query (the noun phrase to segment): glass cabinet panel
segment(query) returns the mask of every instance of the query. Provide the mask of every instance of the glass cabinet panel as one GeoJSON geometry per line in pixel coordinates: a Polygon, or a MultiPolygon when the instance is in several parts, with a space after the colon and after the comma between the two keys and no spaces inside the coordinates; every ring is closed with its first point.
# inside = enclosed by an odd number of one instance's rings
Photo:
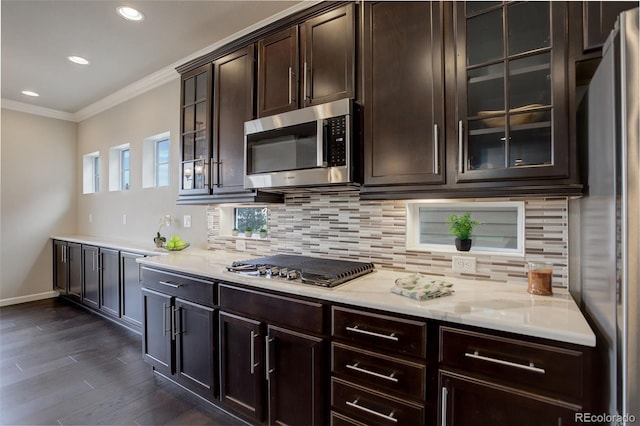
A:
{"type": "Polygon", "coordinates": [[[502,9],[499,9],[467,19],[467,65],[475,65],[502,58],[504,54],[503,43],[503,22],[502,9]]]}
{"type": "Polygon", "coordinates": [[[470,15],[502,4],[502,1],[472,1],[467,3],[466,8],[467,14],[470,15]]]}
{"type": "Polygon", "coordinates": [[[553,165],[553,117],[552,53],[550,11],[550,2],[482,4],[468,2],[461,22],[466,24],[466,66],[463,71],[466,75],[466,122],[466,148],[462,148],[460,163],[461,172],[480,170],[517,168],[547,165],[553,165]],[[503,28],[507,28],[507,35],[503,34],[503,28]]]}

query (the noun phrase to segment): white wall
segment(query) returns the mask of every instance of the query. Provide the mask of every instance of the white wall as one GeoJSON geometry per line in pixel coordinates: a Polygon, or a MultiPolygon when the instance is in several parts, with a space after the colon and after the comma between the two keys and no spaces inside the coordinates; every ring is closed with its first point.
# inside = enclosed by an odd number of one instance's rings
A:
{"type": "Polygon", "coordinates": [[[174,81],[145,93],[78,124],[78,149],[75,164],[81,174],[83,155],[100,151],[100,192],[92,194],[82,194],[82,181],[77,182],[76,189],[78,196],[78,233],[82,234],[144,242],[153,248],[153,238],[158,230],[158,223],[161,217],[168,214],[172,216],[172,229],[163,229],[163,234],[178,234],[194,247],[207,248],[206,206],[177,206],[180,117],[180,81],[177,73],[174,81]],[[142,188],[143,139],[166,132],[171,134],[170,163],[171,178],[169,187],[157,188],[142,188]],[[109,149],[126,143],[130,143],[131,165],[131,189],[127,191],[108,191],[109,149]],[[182,227],[184,215],[192,215],[192,227],[187,229],[182,227]],[[123,225],[123,214],[127,215],[127,223],[123,225]],[[92,214],[92,223],[88,221],[92,214]]]}
{"type": "Polygon", "coordinates": [[[0,248],[0,306],[54,296],[52,289],[52,248],[49,236],[54,233],[76,233],[77,171],[76,167],[77,123],[1,109],[1,204],[0,227],[1,231],[0,248]]]}

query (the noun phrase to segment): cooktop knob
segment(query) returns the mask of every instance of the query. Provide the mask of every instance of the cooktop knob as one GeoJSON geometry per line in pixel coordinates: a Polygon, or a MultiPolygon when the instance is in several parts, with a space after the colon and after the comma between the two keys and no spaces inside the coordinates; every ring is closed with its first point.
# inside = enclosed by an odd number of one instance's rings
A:
{"type": "Polygon", "coordinates": [[[298,278],[299,276],[298,271],[294,270],[290,270],[287,275],[287,279],[290,280],[294,280],[298,278]]]}
{"type": "Polygon", "coordinates": [[[284,278],[287,277],[288,273],[288,269],[286,268],[281,268],[279,272],[279,276],[284,278]]]}

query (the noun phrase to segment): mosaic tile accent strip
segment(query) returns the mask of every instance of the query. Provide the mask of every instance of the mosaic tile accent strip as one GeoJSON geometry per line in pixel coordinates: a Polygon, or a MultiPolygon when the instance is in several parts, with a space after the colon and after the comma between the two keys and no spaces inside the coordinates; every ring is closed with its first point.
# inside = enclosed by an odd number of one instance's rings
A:
{"type": "MultiPolygon", "coordinates": [[[[527,286],[527,261],[550,262],[554,267],[553,284],[558,287],[568,287],[569,244],[568,225],[568,199],[564,197],[523,199],[519,198],[502,199],[513,201],[525,201],[525,257],[472,254],[477,260],[476,274],[465,274],[451,271],[451,257],[457,253],[420,252],[407,250],[405,246],[406,220],[406,201],[376,201],[360,200],[357,193],[291,193],[285,195],[285,204],[270,206],[268,217],[269,239],[246,239],[246,251],[239,252],[239,257],[264,256],[280,253],[295,254],[372,262],[381,269],[424,273],[441,276],[452,276],[470,279],[504,282],[527,286]]],[[[236,251],[236,237],[220,236],[220,209],[210,205],[207,209],[208,221],[208,250],[236,251]]],[[[477,199],[476,201],[493,201],[497,200],[477,199]]]]}

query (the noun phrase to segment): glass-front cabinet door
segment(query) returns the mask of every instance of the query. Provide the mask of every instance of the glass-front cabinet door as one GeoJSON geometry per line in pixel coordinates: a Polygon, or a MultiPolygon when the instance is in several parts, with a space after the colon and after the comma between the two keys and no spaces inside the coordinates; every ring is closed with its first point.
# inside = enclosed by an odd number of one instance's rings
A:
{"type": "Polygon", "coordinates": [[[566,6],[565,2],[504,2],[480,1],[455,4],[455,16],[457,27],[461,30],[456,41],[457,118],[457,177],[459,181],[470,181],[560,177],[568,175],[567,87],[564,62],[566,58],[565,28],[566,6]]]}
{"type": "Polygon", "coordinates": [[[183,75],[181,79],[182,84],[181,91],[182,102],[181,115],[181,137],[180,188],[179,193],[183,195],[200,194],[210,194],[211,126],[210,101],[212,77],[211,64],[207,64],[183,75]]]}

